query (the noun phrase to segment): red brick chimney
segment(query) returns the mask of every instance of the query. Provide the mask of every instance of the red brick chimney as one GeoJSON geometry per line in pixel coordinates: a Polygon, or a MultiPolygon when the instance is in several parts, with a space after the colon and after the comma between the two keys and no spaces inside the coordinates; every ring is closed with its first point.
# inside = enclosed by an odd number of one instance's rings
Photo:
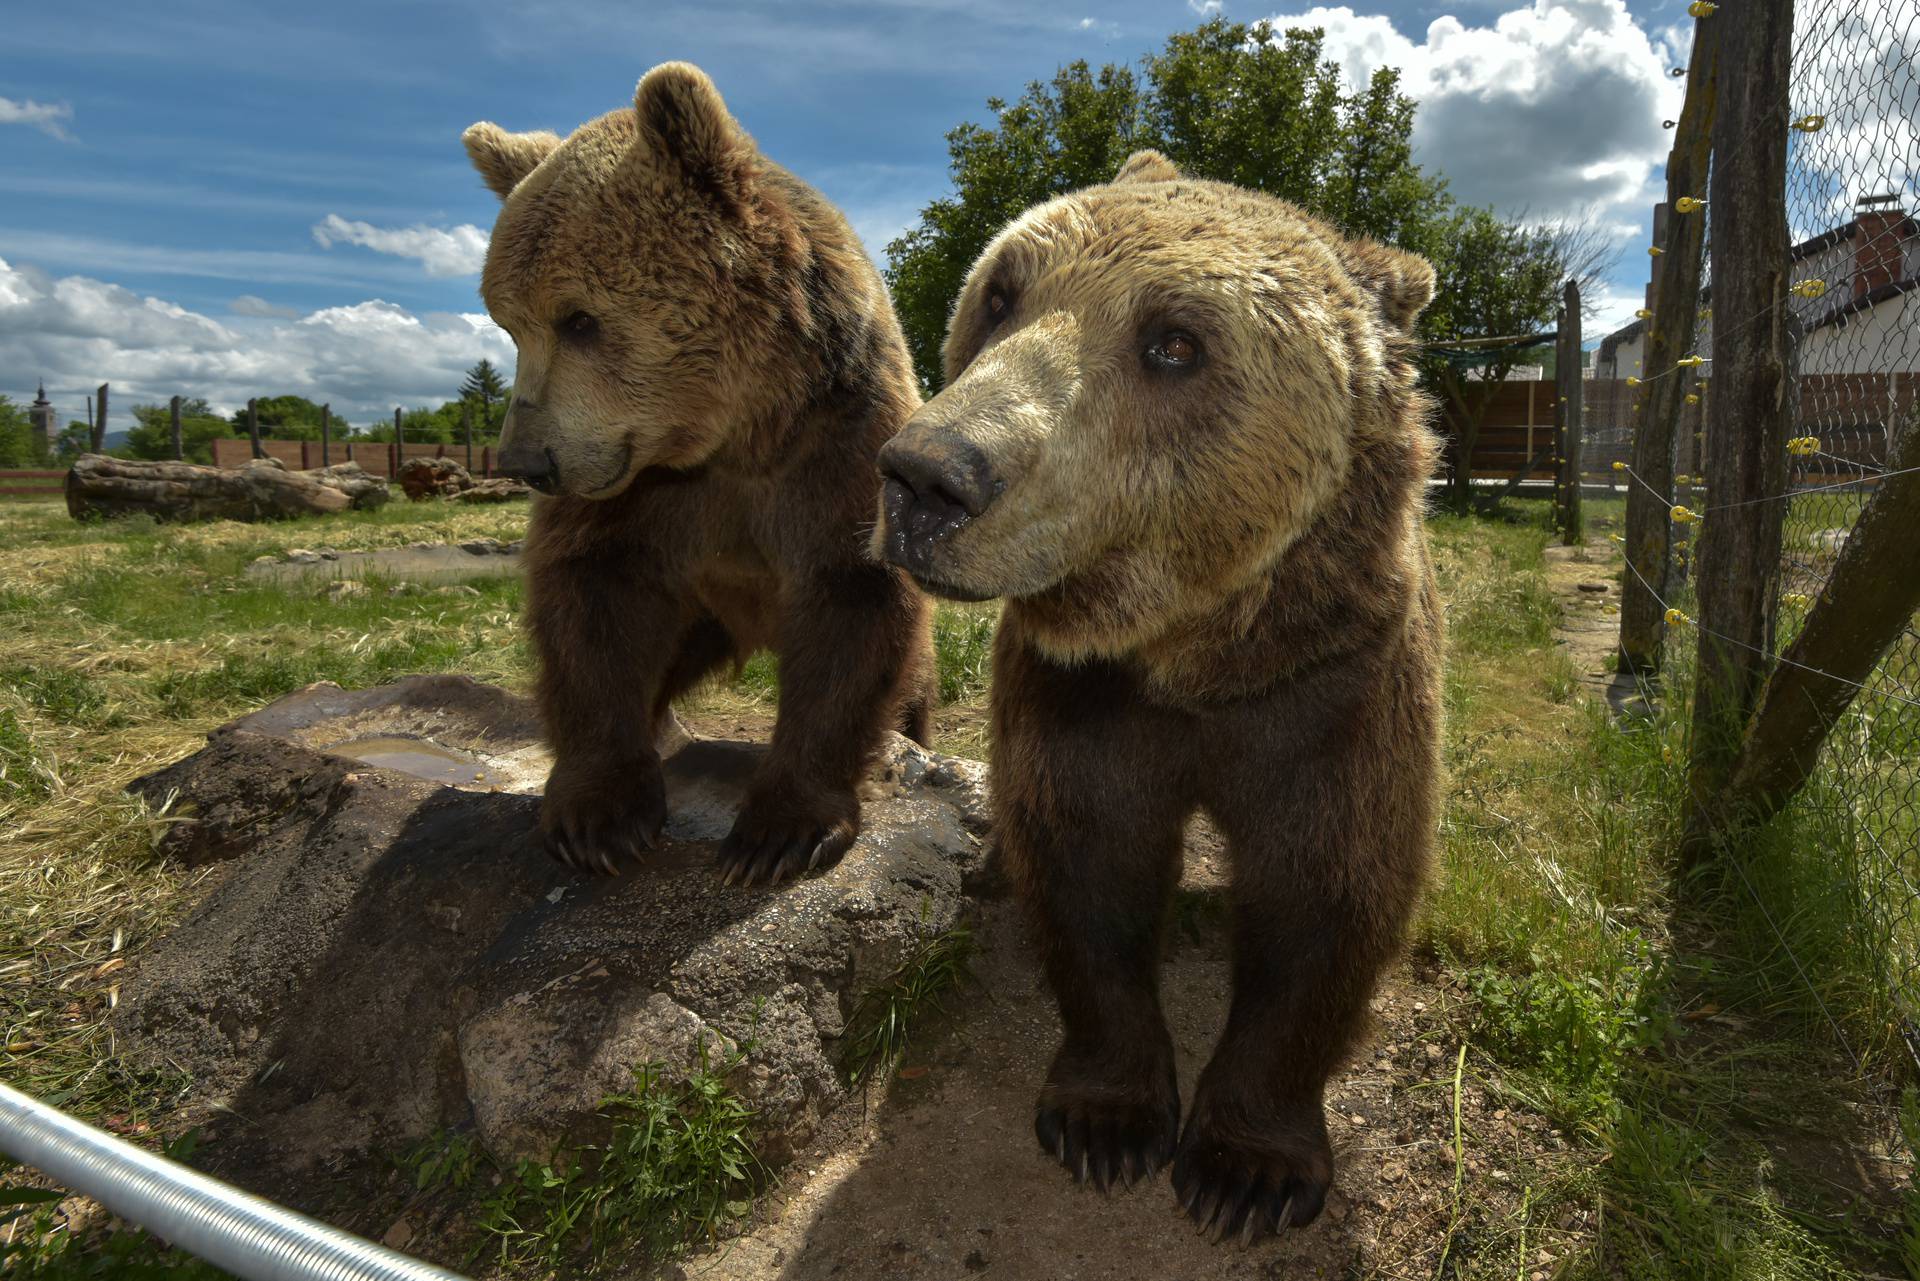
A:
{"type": "Polygon", "coordinates": [[[1898,193],[1888,194],[1861,198],[1857,203],[1853,243],[1855,260],[1853,298],[1861,298],[1874,289],[1901,278],[1904,240],[1913,233],[1898,193]]]}

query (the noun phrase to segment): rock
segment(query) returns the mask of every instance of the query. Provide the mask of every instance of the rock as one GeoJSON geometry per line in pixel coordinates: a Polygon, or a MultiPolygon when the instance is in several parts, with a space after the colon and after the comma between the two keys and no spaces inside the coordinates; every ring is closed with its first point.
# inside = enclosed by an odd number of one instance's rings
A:
{"type": "Polygon", "coordinates": [[[530,487],[520,482],[506,478],[492,478],[476,482],[470,487],[455,495],[458,501],[473,503],[486,503],[501,502],[531,497],[532,491],[530,487]]]}
{"type": "Polygon", "coordinates": [[[1604,594],[1610,589],[1607,583],[1582,581],[1577,584],[1577,589],[1583,593],[1604,594]]]}
{"type": "Polygon", "coordinates": [[[500,540],[489,537],[481,537],[459,543],[461,550],[473,555],[486,555],[499,554],[505,552],[505,547],[500,540]]]}
{"type": "Polygon", "coordinates": [[[371,595],[371,590],[366,583],[358,580],[341,579],[328,583],[327,594],[329,601],[338,601],[364,598],[371,595]]]}
{"type": "Polygon", "coordinates": [[[285,554],[285,560],[290,563],[301,564],[312,564],[317,563],[322,559],[319,553],[308,549],[297,548],[288,550],[285,554]]]}
{"type": "Polygon", "coordinates": [[[865,788],[865,831],[841,864],[819,876],[774,889],[732,890],[713,876],[711,842],[726,831],[763,748],[735,741],[663,739],[671,818],[662,847],[619,879],[584,879],[548,859],[536,845],[537,797],[549,764],[531,707],[502,691],[454,677],[423,677],[364,692],[318,684],[214,732],[203,751],[134,784],[148,798],[179,797],[162,855],[189,864],[226,863],[215,887],[182,924],[128,969],[112,1024],[130,1061],[188,1073],[196,1103],[249,1119],[206,1150],[221,1173],[264,1191],[300,1186],[302,1171],[408,1145],[442,1128],[469,1126],[493,1153],[508,1160],[602,1137],[601,1099],[631,1086],[635,1067],[659,1063],[671,1075],[742,1052],[728,1079],[758,1114],[761,1155],[774,1166],[790,1158],[849,1095],[837,1062],[848,1015],[862,994],[890,978],[917,944],[960,923],[968,894],[986,887],[984,767],[935,755],[893,735],[865,788]]]}
{"type": "Polygon", "coordinates": [[[435,595],[450,596],[478,597],[482,594],[478,588],[465,584],[453,584],[439,587],[433,590],[435,595]]]}
{"type": "Polygon", "coordinates": [[[395,478],[410,501],[420,501],[435,497],[450,497],[471,488],[474,482],[466,468],[453,459],[441,457],[418,457],[407,459],[401,465],[395,478]]]}

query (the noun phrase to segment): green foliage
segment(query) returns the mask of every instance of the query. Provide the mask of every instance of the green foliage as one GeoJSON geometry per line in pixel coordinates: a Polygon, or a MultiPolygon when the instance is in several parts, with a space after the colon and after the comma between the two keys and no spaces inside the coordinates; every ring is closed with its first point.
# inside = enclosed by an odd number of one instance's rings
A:
{"type": "Polygon", "coordinates": [[[469,371],[459,390],[460,402],[474,405],[476,409],[474,426],[476,433],[490,436],[498,430],[500,419],[494,412],[494,407],[498,405],[503,413],[511,391],[489,360],[483,357],[469,371]]]}
{"type": "Polygon", "coordinates": [[[533,1265],[556,1269],[579,1257],[595,1268],[611,1254],[638,1247],[648,1259],[666,1259],[695,1239],[713,1239],[728,1223],[744,1214],[764,1171],[754,1150],[754,1112],[732,1091],[725,1078],[741,1061],[738,1054],[712,1066],[703,1053],[700,1065],[681,1082],[670,1081],[658,1065],[636,1069],[634,1089],[603,1101],[603,1115],[613,1127],[607,1144],[563,1155],[551,1164],[525,1160],[507,1172],[475,1216],[502,1266],[533,1265]]]}
{"type": "Polygon", "coordinates": [[[887,982],[861,995],[848,1021],[841,1053],[841,1064],[851,1084],[890,1071],[904,1053],[918,1026],[930,1015],[941,1011],[945,996],[967,976],[973,940],[970,931],[960,925],[921,941],[887,982]]]}
{"type": "Polygon", "coordinates": [[[9,688],[52,719],[70,725],[106,727],[119,722],[119,717],[107,706],[108,700],[98,683],[74,669],[46,666],[12,665],[0,669],[0,687],[9,688]]]}
{"type": "Polygon", "coordinates": [[[959,605],[942,602],[936,609],[934,620],[934,639],[940,698],[944,704],[979,699],[985,696],[989,684],[993,643],[999,616],[998,607],[959,605]]]}
{"type": "MultiPolygon", "coordinates": [[[[214,412],[203,398],[183,399],[181,410],[181,433],[184,461],[205,464],[212,463],[211,441],[234,436],[234,425],[214,412]]],[[[173,458],[170,409],[168,405],[135,405],[131,410],[137,424],[129,430],[123,452],[132,459],[169,460],[173,458]]],[[[335,423],[336,430],[346,430],[345,423],[335,423]]],[[[240,433],[244,434],[244,417],[240,433]]]]}
{"type": "Polygon", "coordinates": [[[0,803],[32,799],[46,795],[51,782],[50,775],[31,737],[10,709],[0,705],[0,803]]]}
{"type": "MultiPolygon", "coordinates": [[[[280,440],[319,440],[321,435],[321,405],[297,394],[255,398],[254,408],[262,437],[280,440]]],[[[248,435],[248,410],[243,404],[231,417],[231,434],[243,438],[248,435]]],[[[330,431],[335,439],[345,439],[350,431],[350,424],[335,416],[330,422],[330,431]]]]}
{"type": "Polygon", "coordinates": [[[1175,37],[1139,71],[1111,63],[1095,71],[1082,60],[1061,68],[1050,82],[1033,82],[1015,103],[991,98],[992,126],[964,122],[946,135],[955,194],[927,205],[917,224],[888,246],[886,272],[920,377],[929,390],[941,385],[940,349],[949,315],[967,269],[1000,227],[1031,205],[1072,190],[1109,181],[1131,151],[1156,146],[1193,176],[1224,180],[1287,197],[1354,233],[1372,235],[1409,248],[1431,249],[1445,205],[1443,183],[1421,173],[1410,157],[1413,103],[1400,93],[1395,72],[1381,72],[1362,93],[1347,94],[1318,31],[1275,32],[1267,23],[1241,24],[1218,19],[1175,37]]]}
{"type": "Polygon", "coordinates": [[[172,1250],[143,1233],[117,1230],[77,1237],[56,1221],[49,1208],[66,1197],[66,1192],[3,1182],[5,1177],[15,1166],[0,1160],[0,1274],[23,1281],[83,1281],[90,1278],[112,1278],[116,1281],[214,1281],[229,1275],[180,1251],[172,1250]]]}
{"type": "Polygon", "coordinates": [[[1479,1005],[1476,1039],[1505,1061],[1535,1072],[1548,1113],[1570,1123],[1595,1123],[1612,1114],[1630,1056],[1658,1046],[1671,1024],[1661,1005],[1661,962],[1638,933],[1629,929],[1616,936],[1601,968],[1569,971],[1536,954],[1532,971],[1519,974],[1486,966],[1465,975],[1479,1005]]]}
{"type": "Polygon", "coordinates": [[[44,466],[47,461],[45,443],[35,436],[27,410],[14,404],[6,395],[0,395],[0,469],[36,469],[44,466]]]}

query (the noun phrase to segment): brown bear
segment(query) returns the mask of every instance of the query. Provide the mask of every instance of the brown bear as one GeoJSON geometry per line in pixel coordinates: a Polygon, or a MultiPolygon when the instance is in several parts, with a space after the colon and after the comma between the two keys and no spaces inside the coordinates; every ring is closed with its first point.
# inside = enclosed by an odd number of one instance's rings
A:
{"type": "Polygon", "coordinates": [[[763,157],[700,69],[668,62],[640,80],[633,105],[583,125],[568,138],[473,125],[462,139],[475,166],[503,202],[484,266],[482,297],[519,349],[514,394],[501,438],[501,467],[538,489],[527,545],[528,620],[538,659],[537,697],[555,757],[540,820],[550,850],[575,867],[608,872],[657,842],[667,814],[657,742],[675,698],[712,673],[766,647],[778,654],[780,694],[771,746],[718,858],[728,881],[771,882],[837,861],[858,834],[857,782],[887,727],[927,742],[933,677],[929,604],[902,571],[876,563],[864,551],[879,486],[875,455],[920,403],[904,340],[881,280],[842,215],[804,183],[763,157]]]}
{"type": "Polygon", "coordinates": [[[944,352],[948,383],[880,454],[886,478],[874,551],[936,593],[960,599],[1005,598],[992,673],[992,779],[998,850],[1034,912],[1065,1035],[1037,1100],[1036,1136],[1083,1183],[1132,1183],[1172,1159],[1175,1195],[1201,1228],[1247,1237],[1311,1221],[1321,1210],[1334,1170],[1323,1109],[1324,1083],[1361,1033],[1377,975],[1394,956],[1430,862],[1436,819],[1443,624],[1423,535],[1423,494],[1436,454],[1411,359],[1410,325],[1434,290],[1433,270],[1419,257],[1345,236],[1283,201],[1216,182],[1188,180],[1156,152],[1132,156],[1114,181],[1031,209],[989,244],[961,290],[944,352]],[[1228,1021],[1181,1129],[1174,1049],[1156,995],[1163,918],[1181,871],[1184,826],[1200,810],[1231,846],[1233,995],[1228,1021]]]}

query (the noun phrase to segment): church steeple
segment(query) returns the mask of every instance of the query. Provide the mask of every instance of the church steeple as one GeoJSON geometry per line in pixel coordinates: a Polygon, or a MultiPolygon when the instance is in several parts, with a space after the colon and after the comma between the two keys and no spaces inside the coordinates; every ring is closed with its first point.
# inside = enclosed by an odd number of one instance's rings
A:
{"type": "Polygon", "coordinates": [[[34,434],[42,441],[50,454],[57,444],[60,433],[55,406],[46,398],[44,379],[40,379],[36,399],[29,408],[29,423],[34,434]]]}

